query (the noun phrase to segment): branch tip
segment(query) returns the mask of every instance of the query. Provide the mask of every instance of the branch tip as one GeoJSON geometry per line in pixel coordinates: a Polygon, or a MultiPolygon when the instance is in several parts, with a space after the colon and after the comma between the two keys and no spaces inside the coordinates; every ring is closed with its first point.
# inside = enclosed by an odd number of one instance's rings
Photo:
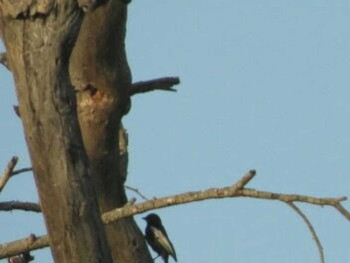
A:
{"type": "Polygon", "coordinates": [[[41,208],[39,204],[30,202],[9,201],[8,201],[6,202],[0,202],[0,211],[7,211],[20,210],[30,212],[34,212],[39,213],[41,212],[41,208]]]}
{"type": "Polygon", "coordinates": [[[254,176],[256,175],[256,170],[253,169],[248,172],[254,176]]]}
{"type": "Polygon", "coordinates": [[[31,246],[37,239],[37,238],[35,234],[31,233],[27,239],[31,246]]]}
{"type": "Polygon", "coordinates": [[[13,166],[12,170],[14,167],[17,163],[19,158],[17,157],[19,156],[14,156],[10,159],[12,160],[9,162],[13,163],[11,165],[13,166]]]}
{"type": "Polygon", "coordinates": [[[160,90],[176,92],[177,90],[171,87],[175,86],[173,85],[177,85],[181,82],[180,81],[179,77],[166,77],[162,78],[145,81],[142,81],[134,83],[133,83],[131,88],[129,92],[130,96],[140,93],[151,92],[149,91],[160,90]]]}
{"type": "Polygon", "coordinates": [[[252,180],[255,175],[256,175],[256,171],[255,170],[251,170],[246,174],[236,183],[232,186],[233,190],[233,193],[236,194],[238,190],[240,190],[244,188],[244,186],[248,184],[250,180],[252,180]]]}
{"type": "Polygon", "coordinates": [[[0,192],[2,191],[10,177],[18,161],[18,157],[17,156],[13,156],[9,162],[7,166],[0,179],[0,192]]]}

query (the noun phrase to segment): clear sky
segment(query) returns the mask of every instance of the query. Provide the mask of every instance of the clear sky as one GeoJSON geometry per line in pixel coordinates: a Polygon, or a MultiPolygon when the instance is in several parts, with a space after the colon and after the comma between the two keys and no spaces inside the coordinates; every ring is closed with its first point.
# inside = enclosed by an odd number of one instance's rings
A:
{"type": "MultiPolygon", "coordinates": [[[[159,197],[189,191],[231,185],[250,169],[257,169],[258,175],[247,187],[268,191],[329,197],[350,196],[350,88],[350,2],[343,0],[332,1],[320,0],[297,1],[285,0],[155,1],[134,1],[130,4],[127,39],[127,53],[134,81],[138,81],[167,76],[179,76],[182,82],[177,93],[157,92],[135,96],[132,100],[132,110],[124,120],[130,139],[130,164],[127,185],[137,188],[149,197],[159,197]]],[[[180,263],[238,262],[243,263],[267,262],[290,263],[319,262],[318,252],[308,230],[300,218],[286,205],[279,202],[237,198],[196,203],[157,210],[176,249],[180,263]]],[[[13,112],[12,107],[16,101],[11,75],[2,67],[0,73],[0,169],[4,169],[11,155],[20,155],[19,169],[30,165],[20,121],[13,112]]],[[[306,205],[299,205],[312,222],[323,245],[326,262],[339,263],[350,262],[350,233],[349,222],[333,209],[306,205]]],[[[20,212],[2,212],[0,216],[0,242],[11,241],[34,233],[39,235],[45,232],[41,216],[20,212]]],[[[28,173],[12,179],[1,194],[1,201],[10,200],[37,201],[32,175],[28,173]]],[[[52,262],[47,249],[33,253],[37,262],[52,262]]],[[[143,230],[145,223],[139,214],[135,219],[143,230]]],[[[136,194],[129,192],[131,198],[136,194]]]]}

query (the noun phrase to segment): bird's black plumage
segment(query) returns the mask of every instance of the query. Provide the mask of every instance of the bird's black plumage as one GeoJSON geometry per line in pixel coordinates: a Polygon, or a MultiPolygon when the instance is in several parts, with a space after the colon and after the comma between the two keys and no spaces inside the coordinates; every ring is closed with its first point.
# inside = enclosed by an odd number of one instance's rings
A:
{"type": "Polygon", "coordinates": [[[168,262],[169,255],[173,257],[176,262],[177,260],[176,253],[173,245],[169,239],[166,231],[162,224],[160,217],[156,214],[152,213],[143,218],[147,223],[145,231],[145,237],[148,243],[155,252],[161,256],[165,263],[169,263],[168,262]]]}

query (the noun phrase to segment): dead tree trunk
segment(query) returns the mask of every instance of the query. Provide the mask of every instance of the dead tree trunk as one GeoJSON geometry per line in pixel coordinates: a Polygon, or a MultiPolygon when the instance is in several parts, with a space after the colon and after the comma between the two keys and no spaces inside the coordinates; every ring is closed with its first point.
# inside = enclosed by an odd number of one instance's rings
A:
{"type": "MultiPolygon", "coordinates": [[[[78,39],[71,58],[70,69],[71,80],[76,90],[78,107],[78,114],[84,142],[93,172],[94,183],[101,212],[106,212],[114,208],[123,206],[126,202],[124,187],[126,172],[120,169],[119,150],[119,131],[122,116],[127,113],[130,106],[129,91],[131,87],[131,75],[126,56],[124,43],[126,30],[127,5],[120,0],[112,0],[85,16],[78,39]]],[[[114,262],[152,262],[142,234],[132,218],[126,218],[105,226],[109,244],[112,251],[114,262]]]]}
{"type": "Polygon", "coordinates": [[[128,107],[131,78],[125,54],[124,42],[127,7],[121,0],[102,1],[101,6],[87,15],[84,19],[70,68],[73,87],[68,73],[70,55],[83,19],[83,13],[79,4],[90,10],[89,0],[37,1],[22,1],[2,0],[0,4],[0,23],[1,34],[7,50],[9,64],[14,76],[20,111],[46,225],[55,262],[112,262],[112,256],[114,262],[152,262],[142,235],[132,218],[121,220],[105,227],[106,236],[99,213],[124,205],[126,201],[123,176],[119,168],[118,132],[122,117],[128,107]]]}

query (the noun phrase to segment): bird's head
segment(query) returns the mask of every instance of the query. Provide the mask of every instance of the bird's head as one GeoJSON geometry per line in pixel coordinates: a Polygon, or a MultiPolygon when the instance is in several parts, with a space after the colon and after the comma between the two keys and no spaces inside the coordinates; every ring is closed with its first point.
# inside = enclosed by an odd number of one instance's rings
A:
{"type": "Polygon", "coordinates": [[[161,220],[159,216],[156,214],[153,213],[149,214],[145,217],[142,218],[149,224],[153,226],[161,225],[161,220]]]}

